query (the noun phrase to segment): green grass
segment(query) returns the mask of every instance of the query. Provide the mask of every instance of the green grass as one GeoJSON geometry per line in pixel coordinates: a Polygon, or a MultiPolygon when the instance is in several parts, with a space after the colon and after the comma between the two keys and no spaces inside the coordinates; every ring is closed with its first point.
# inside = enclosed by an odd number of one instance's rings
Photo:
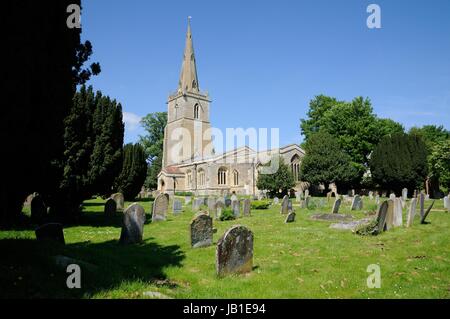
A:
{"type": "MultiPolygon", "coordinates": [[[[66,245],[36,242],[33,227],[9,231],[0,231],[0,297],[15,297],[38,298],[49,297],[72,298],[144,298],[143,292],[150,291],[158,292],[173,298],[450,298],[450,214],[443,211],[443,201],[437,201],[428,218],[430,224],[420,225],[417,216],[413,228],[397,228],[376,237],[360,237],[349,232],[329,229],[330,222],[313,221],[309,218],[314,213],[331,211],[332,202],[326,203],[325,207],[313,209],[301,209],[294,205],[297,213],[296,222],[284,225],[285,216],[279,214],[279,204],[267,210],[252,210],[252,216],[230,221],[214,221],[217,232],[214,236],[214,242],[232,225],[240,224],[249,227],[254,233],[254,270],[250,274],[218,278],[215,272],[215,246],[192,250],[189,245],[189,223],[193,216],[189,205],[179,217],[170,213],[167,222],[147,223],[144,229],[144,242],[138,245],[124,246],[118,245],[121,219],[119,215],[111,221],[103,217],[103,201],[99,199],[85,202],[84,209],[86,213],[78,226],[70,226],[64,229],[66,245]],[[50,257],[56,255],[63,255],[95,265],[93,269],[82,269],[82,289],[67,289],[66,284],[67,274],[64,269],[58,268],[50,257]],[[380,264],[382,284],[381,289],[369,289],[366,284],[368,274],[366,270],[369,264],[380,264]]],[[[151,210],[151,202],[141,202],[148,214],[151,210]]],[[[340,212],[349,213],[349,204],[342,204],[340,212]]],[[[351,213],[360,219],[365,216],[364,211],[351,213]]],[[[368,203],[366,198],[365,209],[375,207],[374,202],[368,203]]],[[[407,217],[404,209],[404,222],[407,217]]]]}

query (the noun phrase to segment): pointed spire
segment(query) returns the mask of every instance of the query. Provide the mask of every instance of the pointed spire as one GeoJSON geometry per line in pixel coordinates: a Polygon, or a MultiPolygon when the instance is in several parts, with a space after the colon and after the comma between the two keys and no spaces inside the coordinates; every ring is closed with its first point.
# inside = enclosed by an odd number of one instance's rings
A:
{"type": "Polygon", "coordinates": [[[188,20],[188,26],[186,38],[186,42],[181,71],[178,89],[180,92],[185,91],[189,91],[198,93],[199,89],[197,73],[195,57],[194,53],[192,35],[190,22],[191,18],[189,15],[188,20]]]}

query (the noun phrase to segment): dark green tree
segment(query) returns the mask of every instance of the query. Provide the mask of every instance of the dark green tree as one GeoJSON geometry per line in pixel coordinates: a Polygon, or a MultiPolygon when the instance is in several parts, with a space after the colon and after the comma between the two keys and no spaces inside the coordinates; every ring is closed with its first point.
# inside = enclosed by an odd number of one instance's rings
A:
{"type": "Polygon", "coordinates": [[[428,159],[429,167],[429,177],[435,180],[439,181],[440,185],[443,189],[444,193],[450,192],[450,139],[446,139],[438,142],[434,146],[428,159]]]}
{"type": "Polygon", "coordinates": [[[300,179],[314,185],[318,185],[323,184],[326,188],[330,183],[335,183],[340,193],[344,192],[352,187],[358,181],[359,175],[357,168],[354,165],[351,158],[346,152],[342,150],[337,139],[327,132],[319,132],[310,136],[305,145],[305,150],[306,154],[302,160],[300,171],[300,179]]]}
{"type": "Polygon", "coordinates": [[[116,189],[124,195],[125,200],[132,201],[135,199],[144,183],[147,171],[147,166],[146,155],[143,147],[139,144],[126,144],[123,149],[123,154],[124,158],[121,172],[116,180],[116,189]]]}
{"type": "Polygon", "coordinates": [[[426,145],[418,135],[398,134],[398,133],[389,136],[385,136],[372,152],[370,163],[370,169],[373,181],[385,190],[393,191],[399,196],[403,187],[405,187],[411,190],[423,186],[427,173],[427,152],[426,145]]]}
{"type": "Polygon", "coordinates": [[[265,174],[260,171],[258,175],[257,184],[258,189],[264,190],[268,190],[270,195],[272,196],[287,195],[290,189],[295,186],[295,182],[294,177],[289,166],[285,164],[283,159],[280,157],[272,159],[273,160],[264,166],[269,167],[274,163],[278,163],[278,169],[273,173],[269,174],[265,174]]]}
{"type": "Polygon", "coordinates": [[[167,112],[156,112],[149,114],[142,119],[141,123],[147,133],[146,135],[140,137],[140,143],[144,148],[147,158],[149,164],[148,167],[147,177],[145,181],[145,187],[152,189],[157,189],[157,176],[161,170],[162,165],[164,134],[164,130],[167,123],[167,112]]]}

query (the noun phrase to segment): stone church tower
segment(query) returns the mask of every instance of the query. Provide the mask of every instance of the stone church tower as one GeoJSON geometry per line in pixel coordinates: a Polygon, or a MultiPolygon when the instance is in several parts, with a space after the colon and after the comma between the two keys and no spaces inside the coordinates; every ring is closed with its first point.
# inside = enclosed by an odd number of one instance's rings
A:
{"type": "Polygon", "coordinates": [[[210,129],[209,110],[210,100],[208,94],[200,91],[195,58],[191,28],[189,19],[188,25],[185,48],[177,91],[168,97],[168,120],[164,135],[165,133],[163,156],[163,167],[167,167],[206,159],[212,156],[213,149],[210,129]]]}

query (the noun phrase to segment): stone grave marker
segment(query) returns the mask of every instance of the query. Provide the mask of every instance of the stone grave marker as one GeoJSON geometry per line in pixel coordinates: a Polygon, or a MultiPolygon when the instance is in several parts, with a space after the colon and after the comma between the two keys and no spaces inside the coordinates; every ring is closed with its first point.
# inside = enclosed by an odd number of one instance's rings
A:
{"type": "Polygon", "coordinates": [[[287,214],[288,212],[288,207],[289,197],[286,195],[285,195],[282,200],[281,205],[280,213],[283,214],[287,214]]]}
{"type": "Polygon", "coordinates": [[[406,202],[408,193],[408,189],[407,188],[403,188],[402,191],[402,199],[405,203],[406,202]]]}
{"type": "Polygon", "coordinates": [[[35,235],[37,240],[40,241],[48,240],[55,241],[60,243],[65,244],[64,234],[63,229],[63,225],[59,223],[48,223],[42,225],[35,230],[35,235]]]}
{"type": "Polygon", "coordinates": [[[123,210],[124,208],[124,197],[122,193],[116,193],[112,195],[111,194],[111,198],[116,202],[117,210],[123,210]]]}
{"type": "Polygon", "coordinates": [[[163,193],[158,195],[155,199],[153,203],[152,212],[152,222],[154,222],[165,221],[167,216],[169,204],[169,198],[168,194],[163,194],[163,193]]]}
{"type": "MultiPolygon", "coordinates": [[[[144,226],[146,219],[145,211],[143,207],[136,203],[133,203],[124,211],[123,216],[123,220],[120,238],[119,242],[122,244],[128,244],[141,243],[143,236],[143,232],[144,226]]],[[[157,196],[164,196],[164,193],[157,196]]]]}
{"type": "Polygon", "coordinates": [[[379,233],[383,232],[386,228],[386,224],[388,208],[389,206],[388,201],[384,201],[381,205],[378,211],[377,218],[377,225],[378,233],[379,233]]]}
{"type": "Polygon", "coordinates": [[[413,224],[414,217],[416,212],[417,202],[417,198],[412,198],[410,206],[408,213],[406,226],[409,227],[411,227],[413,224]]]}
{"type": "Polygon", "coordinates": [[[222,211],[225,205],[222,201],[217,201],[215,205],[215,209],[214,211],[215,215],[215,219],[220,219],[221,215],[222,215],[222,211]]]}
{"type": "Polygon", "coordinates": [[[360,196],[359,195],[355,195],[353,198],[351,206],[351,210],[361,210],[362,208],[362,200],[360,196]]]}
{"type": "Polygon", "coordinates": [[[173,214],[177,215],[181,213],[182,213],[182,203],[179,199],[175,199],[174,197],[172,208],[173,208],[173,214]]]}
{"type": "Polygon", "coordinates": [[[422,219],[423,217],[425,212],[424,212],[425,196],[425,195],[422,191],[419,196],[420,208],[420,215],[422,219]]]}
{"type": "Polygon", "coordinates": [[[234,200],[231,205],[232,207],[233,213],[235,217],[235,218],[239,218],[240,216],[240,204],[239,200],[234,200]]]}
{"type": "Polygon", "coordinates": [[[291,211],[287,216],[285,220],[285,223],[291,223],[295,221],[296,213],[291,211]]]}
{"type": "Polygon", "coordinates": [[[421,224],[428,224],[428,222],[426,222],[426,219],[429,214],[430,213],[433,206],[435,202],[435,200],[433,200],[433,201],[427,210],[424,215],[421,219],[421,224]]]}
{"type": "Polygon", "coordinates": [[[389,230],[393,228],[394,226],[394,200],[391,200],[391,199],[386,202],[388,202],[388,206],[386,220],[386,230],[389,230]]]}
{"type": "Polygon", "coordinates": [[[239,274],[251,272],[253,268],[253,247],[254,237],[252,232],[248,228],[238,225],[227,230],[223,236],[218,240],[216,251],[216,269],[217,275],[222,276],[230,274],[239,274]]]}
{"type": "Polygon", "coordinates": [[[402,210],[403,210],[401,198],[396,198],[394,201],[394,216],[393,223],[394,227],[398,227],[402,226],[403,222],[402,210]]]}
{"type": "Polygon", "coordinates": [[[191,203],[192,199],[192,197],[190,196],[185,196],[185,205],[187,205],[191,203]]]}
{"type": "Polygon", "coordinates": [[[191,246],[193,248],[197,248],[206,247],[212,245],[213,241],[213,221],[211,217],[205,213],[200,213],[193,218],[190,224],[190,228],[191,246]]]}
{"type": "Polygon", "coordinates": [[[44,202],[42,197],[39,195],[37,195],[32,198],[31,203],[31,220],[35,223],[42,223],[45,219],[47,215],[47,208],[44,202]]]}
{"type": "Polygon", "coordinates": [[[115,215],[117,210],[117,205],[115,200],[111,198],[108,198],[104,206],[104,212],[105,216],[110,217],[115,215]]]}
{"type": "Polygon", "coordinates": [[[246,198],[248,199],[244,199],[243,204],[243,216],[250,216],[251,214],[251,203],[250,199],[246,198]]]}
{"type": "Polygon", "coordinates": [[[277,205],[278,203],[279,205],[279,201],[278,197],[274,197],[273,202],[273,204],[277,205]]]}
{"type": "Polygon", "coordinates": [[[212,197],[208,197],[207,202],[208,209],[211,214],[214,210],[216,202],[216,199],[212,197]]]}
{"type": "Polygon", "coordinates": [[[337,214],[339,213],[339,209],[341,204],[341,200],[340,198],[336,198],[335,202],[334,202],[332,210],[332,214],[337,214]]]}

